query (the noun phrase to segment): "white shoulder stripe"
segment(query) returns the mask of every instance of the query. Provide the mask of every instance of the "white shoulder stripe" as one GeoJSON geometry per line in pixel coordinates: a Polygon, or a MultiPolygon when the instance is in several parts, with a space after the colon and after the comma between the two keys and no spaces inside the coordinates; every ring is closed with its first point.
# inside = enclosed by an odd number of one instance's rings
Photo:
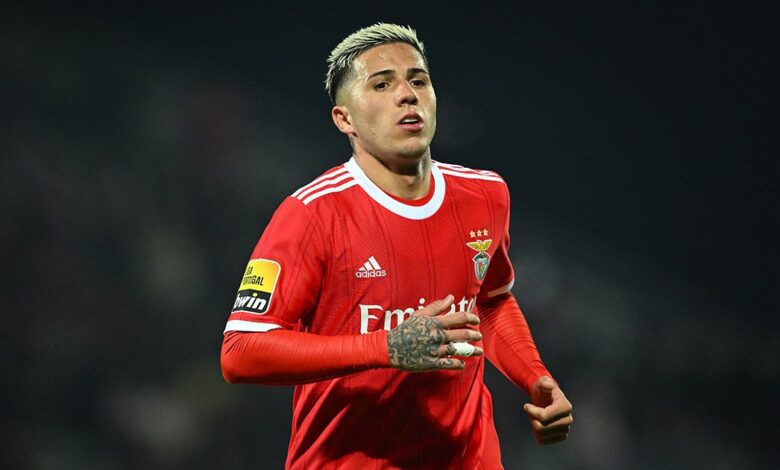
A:
{"type": "Polygon", "coordinates": [[[296,192],[299,194],[296,197],[300,200],[304,200],[307,196],[326,186],[332,185],[340,182],[346,179],[351,178],[351,175],[345,171],[343,174],[341,174],[335,178],[326,180],[312,186],[311,183],[305,190],[296,192]]]}
{"type": "Polygon", "coordinates": [[[491,176],[500,176],[496,172],[488,170],[478,170],[465,167],[460,165],[439,163],[440,167],[447,170],[457,171],[467,173],[469,172],[479,174],[491,176]]]}
{"type": "Polygon", "coordinates": [[[349,181],[339,186],[334,187],[330,187],[326,189],[321,190],[310,195],[305,199],[303,200],[304,205],[307,205],[314,200],[320,197],[330,193],[339,192],[358,184],[357,180],[351,179],[349,181]]]}
{"type": "Polygon", "coordinates": [[[507,283],[507,285],[489,292],[488,291],[487,297],[490,298],[495,297],[495,296],[509,292],[512,288],[514,284],[514,279],[512,279],[508,285],[507,283]]]}
{"type": "Polygon", "coordinates": [[[260,332],[265,332],[282,327],[280,325],[269,323],[263,323],[241,320],[231,320],[227,322],[223,335],[229,331],[237,331],[260,332]]]}
{"type": "Polygon", "coordinates": [[[479,174],[475,173],[466,173],[453,171],[442,168],[440,173],[444,174],[463,178],[472,179],[477,179],[491,181],[502,182],[503,184],[504,180],[501,177],[497,176],[479,174]]]}
{"type": "Polygon", "coordinates": [[[296,198],[301,192],[305,191],[311,187],[311,186],[316,184],[324,180],[332,178],[341,174],[345,173],[347,171],[342,165],[342,167],[329,173],[327,173],[316,178],[314,180],[298,189],[298,190],[291,195],[296,198]]]}

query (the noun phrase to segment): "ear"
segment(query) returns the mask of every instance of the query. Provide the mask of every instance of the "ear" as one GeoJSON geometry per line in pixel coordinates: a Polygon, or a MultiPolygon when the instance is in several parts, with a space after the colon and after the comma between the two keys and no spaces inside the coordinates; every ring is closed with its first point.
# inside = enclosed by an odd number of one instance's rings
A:
{"type": "Polygon", "coordinates": [[[337,105],[332,108],[331,114],[333,121],[337,128],[343,133],[351,136],[355,136],[355,131],[351,121],[351,119],[348,108],[342,105],[337,105]]]}

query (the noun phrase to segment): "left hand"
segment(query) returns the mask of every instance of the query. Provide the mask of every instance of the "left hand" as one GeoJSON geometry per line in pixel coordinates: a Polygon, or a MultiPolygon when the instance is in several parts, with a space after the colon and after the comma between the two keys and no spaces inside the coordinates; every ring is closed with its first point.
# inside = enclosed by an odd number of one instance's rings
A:
{"type": "Polygon", "coordinates": [[[572,406],[556,382],[549,377],[543,376],[531,387],[531,399],[533,404],[527,402],[524,406],[524,410],[529,416],[536,441],[541,445],[553,444],[565,440],[573,422],[572,411],[572,406]]]}

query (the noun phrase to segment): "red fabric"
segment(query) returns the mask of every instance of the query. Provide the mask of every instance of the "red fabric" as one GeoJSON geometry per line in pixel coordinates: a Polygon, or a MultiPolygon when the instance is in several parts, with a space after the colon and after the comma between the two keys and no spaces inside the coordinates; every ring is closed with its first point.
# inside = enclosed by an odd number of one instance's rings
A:
{"type": "Polygon", "coordinates": [[[513,295],[505,294],[488,303],[479,306],[481,323],[480,328],[483,335],[486,356],[510,381],[530,394],[531,386],[541,377],[545,375],[553,378],[542,362],[532,337],[530,330],[523,314],[513,295]]]}
{"type": "Polygon", "coordinates": [[[223,374],[226,380],[231,383],[251,383],[271,385],[293,385],[323,380],[373,368],[389,366],[386,331],[363,335],[325,336],[282,330],[274,330],[266,333],[245,333],[233,331],[226,334],[223,344],[221,359],[223,374]]]}
{"type": "Polygon", "coordinates": [[[509,196],[505,183],[496,173],[436,163],[432,166],[432,194],[423,205],[415,206],[392,199],[371,183],[353,163],[335,167],[296,192],[280,205],[256,246],[243,279],[264,273],[262,305],[244,301],[240,291],[227,322],[222,362],[228,380],[261,383],[295,383],[292,430],[286,467],[292,468],[501,468],[499,445],[494,426],[489,393],[483,382],[484,357],[466,358],[464,370],[409,373],[386,367],[387,357],[378,358],[379,344],[369,345],[421,307],[452,293],[456,299],[451,311],[471,310],[481,316],[480,306],[505,292],[515,277],[508,254],[509,196]],[[344,358],[332,348],[343,348],[344,358]],[[258,268],[249,275],[249,267],[258,268]]]}

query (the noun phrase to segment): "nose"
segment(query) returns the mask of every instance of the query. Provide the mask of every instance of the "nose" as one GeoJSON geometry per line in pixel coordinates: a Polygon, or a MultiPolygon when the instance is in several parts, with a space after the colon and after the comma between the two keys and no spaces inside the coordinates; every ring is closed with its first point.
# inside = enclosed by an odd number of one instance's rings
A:
{"type": "Polygon", "coordinates": [[[397,104],[400,106],[407,104],[417,105],[418,99],[415,89],[407,81],[403,81],[397,89],[397,97],[396,95],[397,104]]]}

